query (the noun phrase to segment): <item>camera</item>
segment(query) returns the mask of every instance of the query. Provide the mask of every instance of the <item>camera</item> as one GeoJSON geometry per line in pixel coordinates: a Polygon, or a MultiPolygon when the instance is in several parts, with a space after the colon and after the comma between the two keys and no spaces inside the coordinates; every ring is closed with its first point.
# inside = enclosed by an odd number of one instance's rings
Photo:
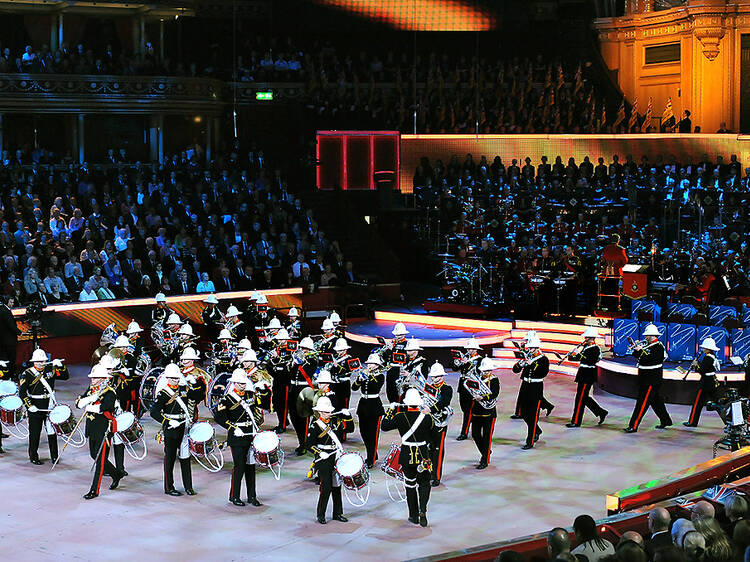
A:
{"type": "Polygon", "coordinates": [[[41,325],[43,310],[46,306],[44,303],[39,300],[34,300],[27,305],[25,314],[26,318],[31,324],[32,328],[39,328],[41,325]]]}

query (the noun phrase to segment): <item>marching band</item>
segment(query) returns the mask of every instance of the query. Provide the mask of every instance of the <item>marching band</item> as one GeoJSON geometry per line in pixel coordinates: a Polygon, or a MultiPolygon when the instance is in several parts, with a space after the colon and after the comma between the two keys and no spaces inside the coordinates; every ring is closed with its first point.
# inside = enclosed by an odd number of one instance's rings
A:
{"type": "MultiPolygon", "coordinates": [[[[143,330],[134,320],[120,336],[109,326],[89,374],[90,385],[74,404],[84,412],[78,423],[70,408],[57,402],[54,384],[71,376],[60,359],[51,360],[41,348],[35,349],[17,384],[6,377],[7,364],[0,364],[2,424],[16,437],[26,437],[21,429],[26,419],[30,463],[41,465],[38,449],[42,427],[47,432],[51,462],[59,462],[58,434],[69,444],[87,439],[95,476],[85,499],[97,498],[104,474],[112,478],[110,489],[116,489],[127,472],[123,463],[126,452],[139,461],[147,455],[140,419],[146,411],[162,427],[155,438],[164,447],[164,494],[181,497],[173,479],[174,466],[179,459],[184,493],[194,495],[190,458],[212,473],[223,468],[223,448],[229,447],[233,463],[228,501],[235,506],[260,506],[256,491],[256,467],[268,468],[278,480],[284,459],[280,438],[290,419],[297,438],[296,455],[315,455],[308,477],[320,485],[315,518],[324,525],[329,499],[333,500],[332,519],[344,522],[342,486],[352,505],[362,505],[369,496],[369,471],[377,462],[380,431],[398,431],[401,442],[380,465],[389,484],[396,481],[406,502],[409,522],[426,527],[430,489],[441,484],[454,389],[445,381],[446,369],[438,361],[428,367],[419,342],[401,323],[394,325],[392,340],[380,339],[363,364],[351,354],[338,314],[332,314],[322,323],[322,334],[304,336],[298,310],[292,307],[286,317],[269,308],[264,294],[254,294],[244,314],[233,304],[223,314],[214,295],[207,296],[202,316],[204,334],[212,338],[209,350],[199,351],[200,342],[189,323],[170,310],[163,295],[157,295],[151,332],[155,347],[145,347],[141,337],[143,330]],[[366,458],[345,449],[346,437],[356,429],[349,407],[353,390],[360,393],[356,413],[366,458]],[[217,442],[212,425],[199,417],[201,402],[210,408],[213,421],[227,431],[224,443],[217,442]],[[265,414],[276,413],[277,426],[271,431],[262,431],[265,414]],[[247,493],[245,502],[241,496],[243,478],[247,493]],[[109,460],[109,450],[114,449],[114,465],[109,460]],[[139,456],[134,449],[140,444],[144,452],[139,456]],[[385,387],[387,404],[380,397],[385,387]]],[[[470,338],[462,350],[452,350],[454,366],[459,375],[457,391],[462,417],[458,440],[473,438],[479,453],[478,470],[489,466],[500,390],[496,361],[483,356],[478,340],[470,338]]],[[[544,399],[544,381],[551,367],[537,334],[530,330],[518,351],[519,360],[511,369],[522,379],[514,413],[528,425],[523,450],[531,450],[540,438],[539,411],[555,407],[544,399]]],[[[638,361],[639,394],[626,433],[636,433],[649,406],[658,414],[660,430],[673,425],[660,394],[665,349],[656,326],[648,325],[642,342],[631,342],[632,354],[638,361]]],[[[590,326],[582,333],[582,342],[561,359],[579,362],[575,381],[577,386],[569,428],[580,427],[587,407],[602,424],[609,413],[590,396],[602,351],[597,343],[598,331],[590,326]]],[[[701,344],[702,353],[687,370],[700,374],[700,385],[686,427],[696,427],[705,404],[715,397],[719,367],[716,342],[708,337],[701,344]]]]}

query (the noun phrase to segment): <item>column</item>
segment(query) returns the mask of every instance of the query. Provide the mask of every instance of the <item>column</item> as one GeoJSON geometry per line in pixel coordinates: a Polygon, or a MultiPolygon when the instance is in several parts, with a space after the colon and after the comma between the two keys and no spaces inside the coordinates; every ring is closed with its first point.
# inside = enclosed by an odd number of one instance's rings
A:
{"type": "Polygon", "coordinates": [[[160,33],[159,50],[159,54],[160,62],[164,62],[165,57],[164,40],[165,32],[164,25],[164,21],[163,17],[160,21],[160,33]]]}
{"type": "Polygon", "coordinates": [[[58,26],[59,20],[57,14],[52,13],[50,16],[50,51],[53,52],[58,49],[58,35],[59,37],[58,26]]]}
{"type": "Polygon", "coordinates": [[[164,116],[160,114],[149,116],[149,146],[150,158],[152,162],[156,162],[163,163],[163,157],[164,149],[163,142],[164,116]]]}
{"type": "Polygon", "coordinates": [[[85,115],[82,113],[77,114],[77,126],[78,152],[77,150],[79,164],[85,162],[85,124],[84,119],[85,115]]]}
{"type": "Polygon", "coordinates": [[[207,165],[211,162],[212,158],[213,127],[213,119],[209,117],[206,121],[206,147],[205,152],[207,165]]]}

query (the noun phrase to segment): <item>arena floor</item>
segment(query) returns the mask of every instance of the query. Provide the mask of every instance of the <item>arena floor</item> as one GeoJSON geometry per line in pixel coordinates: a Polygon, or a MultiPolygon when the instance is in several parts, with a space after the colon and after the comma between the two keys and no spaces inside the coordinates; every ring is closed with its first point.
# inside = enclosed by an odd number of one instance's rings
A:
{"type": "MultiPolygon", "coordinates": [[[[110,478],[104,477],[100,498],[84,501],[92,476],[88,449],[68,449],[52,473],[49,461],[39,467],[29,464],[25,443],[11,437],[3,442],[7,452],[0,457],[0,494],[4,515],[0,523],[0,543],[13,560],[122,560],[134,555],[146,560],[341,560],[398,560],[430,555],[572,524],[574,517],[584,512],[600,518],[605,515],[604,494],[710,459],[712,444],[723,428],[719,418],[711,412],[704,416],[701,428],[689,430],[681,425],[690,411],[687,406],[669,406],[676,427],[664,431],[652,430],[658,419],[649,412],[637,434],[627,435],[621,431],[630,416],[633,400],[598,393],[597,398],[610,413],[604,425],[596,428],[594,417],[587,413],[582,429],[567,429],[575,387],[571,378],[552,374],[547,380],[546,395],[557,406],[550,417],[541,419],[542,437],[535,450],[522,451],[525,423],[508,419],[515,402],[518,383],[515,375],[508,371],[501,376],[502,392],[494,434],[492,463],[487,470],[477,471],[478,454],[472,440],[457,442],[461,413],[454,416],[450,427],[442,486],[433,490],[428,513],[430,525],[426,529],[406,522],[406,506],[389,501],[382,471],[373,469],[370,498],[365,507],[344,506],[349,523],[330,521],[324,527],[315,521],[317,487],[304,479],[312,457],[288,457],[279,482],[266,470],[259,471],[257,489],[264,507],[235,507],[227,502],[230,467],[215,475],[192,463],[196,496],[169,497],[163,494],[161,447],[152,440],[158,426],[148,417],[146,424],[149,452],[145,461],[125,460],[129,474],[115,491],[108,490],[110,478]]],[[[86,383],[83,367],[71,367],[71,381],[59,384],[58,399],[69,404],[86,383]]],[[[380,445],[381,460],[397,433],[382,433],[380,445]]],[[[282,436],[283,448],[290,453],[297,444],[293,432],[282,436]]],[[[346,445],[360,451],[364,449],[357,431],[346,445]]],[[[39,450],[41,458],[49,460],[45,437],[39,450]]],[[[272,428],[276,420],[272,414],[265,424],[272,428]]],[[[447,380],[455,387],[456,375],[451,373],[447,380]]],[[[180,490],[179,464],[174,473],[180,490]]]]}

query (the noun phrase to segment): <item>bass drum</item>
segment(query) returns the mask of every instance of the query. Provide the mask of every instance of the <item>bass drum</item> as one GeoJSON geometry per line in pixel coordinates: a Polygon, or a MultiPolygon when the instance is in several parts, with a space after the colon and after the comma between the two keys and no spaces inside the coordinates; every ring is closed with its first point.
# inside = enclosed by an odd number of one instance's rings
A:
{"type": "Polygon", "coordinates": [[[215,413],[217,406],[226,393],[229,386],[229,380],[231,377],[231,373],[227,372],[219,372],[213,379],[209,385],[208,390],[208,405],[213,414],[215,413]]]}
{"type": "Polygon", "coordinates": [[[159,382],[162,377],[164,371],[163,367],[154,367],[145,374],[143,375],[140,386],[139,393],[144,406],[144,411],[151,409],[155,403],[158,390],[157,389],[158,386],[160,390],[159,382]]]}

